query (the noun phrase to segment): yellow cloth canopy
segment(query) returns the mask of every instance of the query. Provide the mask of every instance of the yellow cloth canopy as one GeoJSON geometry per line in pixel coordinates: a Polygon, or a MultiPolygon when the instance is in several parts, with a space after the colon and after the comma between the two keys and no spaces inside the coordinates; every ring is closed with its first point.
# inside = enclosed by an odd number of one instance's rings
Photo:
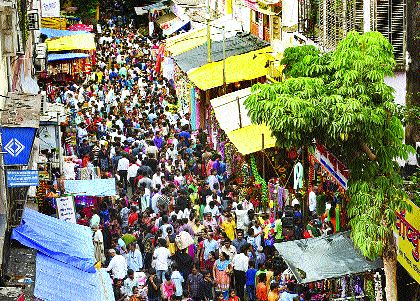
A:
{"type": "MultiPolygon", "coordinates": [[[[272,50],[271,46],[269,46],[258,50],[239,55],[228,57],[225,64],[226,83],[231,83],[258,78],[267,75],[268,71],[268,66],[265,65],[270,58],[272,59],[271,54],[272,50]]],[[[198,68],[190,70],[187,74],[189,79],[201,90],[207,90],[214,87],[223,86],[223,61],[219,61],[217,62],[212,62],[198,68]]]]}
{"type": "Polygon", "coordinates": [[[244,155],[256,152],[262,150],[262,137],[264,134],[264,148],[274,147],[276,143],[276,139],[272,137],[272,133],[268,126],[264,124],[261,125],[253,124],[248,115],[248,111],[244,105],[244,102],[251,93],[251,88],[247,88],[226,94],[210,101],[217,120],[221,129],[224,130],[231,142],[233,143],[240,153],[244,155]]]}
{"type": "Polygon", "coordinates": [[[228,137],[242,155],[244,155],[260,151],[263,149],[262,144],[262,135],[264,135],[264,147],[265,149],[273,147],[276,145],[276,139],[271,136],[272,133],[268,126],[264,125],[265,124],[259,125],[253,124],[243,128],[232,131],[226,134],[228,137]]]}
{"type": "Polygon", "coordinates": [[[82,34],[51,39],[47,39],[46,42],[48,48],[48,52],[60,51],[71,50],[92,50],[97,48],[94,41],[94,34],[86,33],[88,34],[82,34]]]}

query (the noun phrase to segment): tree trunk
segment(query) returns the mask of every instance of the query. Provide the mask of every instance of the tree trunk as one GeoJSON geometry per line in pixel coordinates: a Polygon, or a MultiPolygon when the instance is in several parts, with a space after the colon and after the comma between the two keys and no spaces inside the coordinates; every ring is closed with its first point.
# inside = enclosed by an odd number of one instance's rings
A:
{"type": "Polygon", "coordinates": [[[394,251],[394,255],[393,257],[390,253],[389,255],[385,257],[384,255],[383,259],[385,276],[386,283],[385,290],[386,300],[389,301],[396,301],[398,300],[397,295],[397,281],[396,277],[397,265],[396,252],[394,251]]]}
{"type": "MultiPolygon", "coordinates": [[[[420,82],[418,79],[418,75],[420,71],[420,2],[416,0],[407,0],[407,52],[410,54],[411,60],[408,65],[407,78],[407,95],[406,97],[407,105],[420,106],[420,82]]],[[[406,143],[415,146],[416,142],[420,141],[420,124],[408,124],[406,127],[406,143]]]]}

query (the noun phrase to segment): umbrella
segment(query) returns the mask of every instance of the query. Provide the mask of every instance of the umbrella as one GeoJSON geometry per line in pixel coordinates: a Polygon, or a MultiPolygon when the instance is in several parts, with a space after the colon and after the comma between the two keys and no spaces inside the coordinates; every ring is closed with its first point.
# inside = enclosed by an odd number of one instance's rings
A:
{"type": "Polygon", "coordinates": [[[190,234],[188,232],[182,231],[176,236],[175,240],[176,246],[177,244],[178,249],[182,250],[188,247],[194,243],[194,241],[190,234]]]}
{"type": "Polygon", "coordinates": [[[124,242],[126,245],[127,246],[131,243],[136,242],[136,238],[131,234],[124,234],[121,238],[124,242]]]}
{"type": "Polygon", "coordinates": [[[74,31],[85,31],[90,32],[94,29],[90,26],[85,24],[74,24],[72,25],[67,28],[67,30],[74,31]]]}

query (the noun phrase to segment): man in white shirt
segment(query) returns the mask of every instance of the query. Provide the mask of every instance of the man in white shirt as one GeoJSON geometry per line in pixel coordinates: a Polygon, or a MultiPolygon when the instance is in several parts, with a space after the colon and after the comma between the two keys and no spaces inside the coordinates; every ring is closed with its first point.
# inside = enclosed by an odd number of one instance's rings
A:
{"type": "Polygon", "coordinates": [[[134,194],[136,189],[135,186],[134,181],[137,175],[137,174],[139,167],[135,162],[132,162],[132,163],[129,167],[127,171],[127,174],[128,180],[130,184],[132,190],[132,194],[134,194]]]}
{"type": "Polygon", "coordinates": [[[311,214],[312,217],[316,212],[317,203],[316,198],[316,194],[318,190],[318,188],[317,186],[313,186],[311,192],[309,194],[309,210],[311,214]]]}
{"type": "Polygon", "coordinates": [[[233,267],[234,271],[235,287],[237,294],[237,296],[243,300],[244,300],[244,288],[246,281],[246,271],[248,270],[249,258],[245,253],[248,251],[250,245],[249,244],[245,244],[239,252],[239,253],[234,256],[232,262],[233,267]]]}
{"type": "Polygon", "coordinates": [[[128,268],[134,271],[134,272],[138,272],[143,268],[143,264],[142,255],[139,249],[137,248],[135,243],[132,243],[128,245],[129,250],[126,256],[128,268]]]}
{"type": "Polygon", "coordinates": [[[124,279],[127,273],[127,263],[125,258],[121,255],[117,254],[115,250],[110,248],[109,252],[112,258],[107,268],[106,269],[107,271],[111,271],[114,279],[124,279]]]}
{"type": "Polygon", "coordinates": [[[120,177],[120,181],[122,181],[124,186],[124,190],[126,191],[127,190],[128,182],[127,176],[128,176],[129,161],[126,154],[124,154],[122,158],[118,160],[117,170],[120,177]]]}
{"type": "Polygon", "coordinates": [[[244,210],[242,203],[237,206],[237,208],[235,211],[236,217],[236,221],[237,229],[242,230],[246,233],[247,233],[247,230],[250,223],[248,214],[248,210],[244,210]]]}
{"type": "Polygon", "coordinates": [[[153,257],[154,264],[156,271],[158,279],[159,279],[163,282],[165,281],[164,276],[167,271],[168,271],[169,267],[169,259],[171,256],[169,249],[166,246],[166,240],[163,238],[159,238],[159,247],[154,250],[153,257]]]}
{"type": "Polygon", "coordinates": [[[64,162],[63,167],[64,178],[67,180],[75,180],[76,175],[75,170],[76,163],[72,162],[71,157],[67,157],[64,162]]]}

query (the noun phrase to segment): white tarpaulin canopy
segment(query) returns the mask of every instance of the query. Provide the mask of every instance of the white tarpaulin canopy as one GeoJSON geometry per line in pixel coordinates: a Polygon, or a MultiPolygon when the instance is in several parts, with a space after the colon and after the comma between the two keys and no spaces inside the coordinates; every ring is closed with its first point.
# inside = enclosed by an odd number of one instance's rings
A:
{"type": "Polygon", "coordinates": [[[360,251],[356,249],[350,237],[350,232],[344,232],[324,237],[297,240],[280,243],[276,243],[275,247],[285,261],[299,283],[306,283],[313,282],[325,279],[338,278],[347,275],[357,274],[375,270],[383,267],[382,260],[370,261],[363,256],[360,251]]]}
{"type": "Polygon", "coordinates": [[[217,119],[221,128],[227,133],[242,127],[248,126],[252,124],[250,119],[248,116],[248,111],[245,107],[244,102],[251,93],[251,88],[246,88],[238,91],[227,94],[211,100],[211,104],[214,110],[217,119]],[[225,113],[229,112],[229,114],[225,113]]]}

